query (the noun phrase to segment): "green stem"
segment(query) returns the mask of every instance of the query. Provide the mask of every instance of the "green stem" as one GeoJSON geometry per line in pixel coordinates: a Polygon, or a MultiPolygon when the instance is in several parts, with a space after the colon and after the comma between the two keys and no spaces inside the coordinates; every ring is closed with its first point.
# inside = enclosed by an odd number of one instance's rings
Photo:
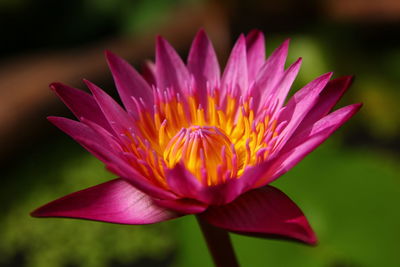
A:
{"type": "Polygon", "coordinates": [[[222,229],[213,226],[204,221],[200,217],[196,216],[209,250],[212,256],[214,263],[216,267],[239,267],[239,266],[228,232],[222,229]]]}

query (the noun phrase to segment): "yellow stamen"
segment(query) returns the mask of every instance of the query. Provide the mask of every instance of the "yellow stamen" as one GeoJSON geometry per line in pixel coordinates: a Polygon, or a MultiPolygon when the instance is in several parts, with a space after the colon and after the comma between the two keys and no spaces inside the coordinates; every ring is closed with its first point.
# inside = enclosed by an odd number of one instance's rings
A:
{"type": "Polygon", "coordinates": [[[146,111],[138,116],[137,127],[141,134],[134,136],[126,133],[132,144],[128,150],[137,160],[130,161],[133,167],[144,175],[153,176],[148,179],[168,188],[165,176],[165,168],[173,168],[180,162],[200,181],[206,185],[213,186],[224,182],[228,179],[238,179],[247,167],[255,165],[267,159],[270,153],[269,141],[279,135],[277,128],[277,121],[273,115],[264,110],[266,115],[262,117],[256,117],[255,112],[252,107],[251,100],[240,100],[228,94],[226,98],[226,102],[221,108],[217,91],[212,92],[208,97],[205,110],[199,103],[198,98],[194,95],[187,96],[185,103],[179,96],[173,96],[170,92],[161,94],[158,90],[156,99],[153,116],[146,111]]]}

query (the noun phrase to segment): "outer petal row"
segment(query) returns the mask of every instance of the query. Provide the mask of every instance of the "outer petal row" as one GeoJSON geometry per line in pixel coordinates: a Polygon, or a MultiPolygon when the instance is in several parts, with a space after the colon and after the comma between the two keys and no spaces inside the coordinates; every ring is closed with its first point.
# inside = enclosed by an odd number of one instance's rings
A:
{"type": "MultiPolygon", "coordinates": [[[[119,178],[99,185],[76,192],[49,203],[33,211],[31,215],[35,217],[66,217],[124,224],[148,224],[160,222],[180,217],[182,213],[174,212],[161,206],[159,201],[154,202],[152,198],[138,190],[125,180],[119,178]]],[[[215,226],[235,233],[265,237],[273,237],[293,239],[310,244],[315,244],[316,238],[309,224],[300,209],[282,192],[272,187],[265,187],[247,193],[228,205],[211,207],[205,212],[198,215],[203,219],[215,226]]],[[[206,208],[191,209],[191,213],[200,213],[206,208]]],[[[180,207],[188,213],[183,201],[180,207]]],[[[178,207],[175,202],[174,208],[178,207]]]]}
{"type": "Polygon", "coordinates": [[[64,118],[56,117],[50,117],[49,120],[89,151],[105,163],[108,169],[114,173],[130,181],[138,189],[156,198],[171,199],[177,199],[176,195],[157,186],[152,184],[144,177],[129,165],[124,158],[120,151],[114,151],[111,146],[112,142],[106,142],[106,138],[97,131],[105,131],[99,127],[101,126],[95,125],[91,122],[84,120],[89,126],[79,122],[64,118]]]}
{"type": "Polygon", "coordinates": [[[296,240],[310,244],[315,244],[317,240],[315,235],[303,213],[286,195],[274,187],[269,186],[250,191],[236,199],[235,201],[224,206],[217,206],[211,207],[205,212],[199,215],[203,219],[215,226],[233,232],[246,235],[265,237],[275,237],[296,240]]]}
{"type": "Polygon", "coordinates": [[[125,180],[119,178],[81,191],[76,192],[56,200],[45,205],[32,212],[31,215],[35,217],[68,217],[85,219],[115,223],[128,224],[148,224],[155,223],[175,218],[180,216],[178,213],[172,212],[153,204],[151,197],[138,190],[125,180]]]}
{"type": "Polygon", "coordinates": [[[108,64],[113,76],[115,84],[119,93],[121,99],[127,111],[131,113],[131,114],[135,114],[136,110],[132,97],[139,100],[141,98],[149,111],[152,111],[153,104],[153,100],[152,91],[149,85],[141,75],[127,62],[119,57],[108,51],[105,52],[108,64]]]}
{"type": "Polygon", "coordinates": [[[362,104],[354,104],[342,108],[332,113],[318,121],[291,139],[274,159],[270,161],[267,161],[247,170],[241,179],[251,179],[250,177],[256,176],[259,179],[254,187],[260,187],[273,181],[288,171],[323,142],[335,131],[348,120],[361,108],[362,104]]]}

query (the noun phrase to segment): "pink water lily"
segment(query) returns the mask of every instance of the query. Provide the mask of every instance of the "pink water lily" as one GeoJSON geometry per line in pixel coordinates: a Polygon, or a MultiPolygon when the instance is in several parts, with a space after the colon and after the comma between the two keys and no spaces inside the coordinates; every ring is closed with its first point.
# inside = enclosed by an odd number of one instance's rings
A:
{"type": "Polygon", "coordinates": [[[49,117],[50,121],[105,163],[107,169],[121,177],[63,197],[39,208],[31,214],[37,217],[69,217],[125,224],[151,224],[194,213],[203,221],[213,226],[232,232],[248,235],[288,238],[311,244],[316,243],[316,237],[302,211],[283,193],[269,184],[288,171],[324,141],[359,110],[362,104],[353,104],[329,113],[351,83],[351,76],[330,80],[332,73],[324,74],[306,85],[285,102],[288,93],[301,65],[301,58],[285,69],[289,41],[285,42],[266,59],[264,37],[260,31],[253,30],[247,36],[241,35],[235,44],[222,75],[215,52],[204,31],[200,30],[193,41],[186,64],[181,59],[168,42],[161,37],[157,37],[155,65],[150,62],[142,75],[125,61],[110,52],[106,52],[106,57],[124,108],[93,83],[85,81],[92,94],[56,82],[50,86],[80,121],[57,117],[49,117]]]}

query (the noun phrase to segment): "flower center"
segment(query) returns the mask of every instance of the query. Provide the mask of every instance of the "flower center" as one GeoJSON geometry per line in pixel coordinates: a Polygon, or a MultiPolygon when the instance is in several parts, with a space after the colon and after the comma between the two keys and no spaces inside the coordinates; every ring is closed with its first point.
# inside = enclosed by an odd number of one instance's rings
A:
{"type": "Polygon", "coordinates": [[[227,135],[219,128],[210,126],[192,126],[188,128],[183,128],[170,140],[165,149],[163,155],[167,167],[171,168],[181,161],[190,172],[191,172],[202,182],[209,185],[216,185],[234,176],[237,171],[237,157],[234,146],[227,135]]]}
{"type": "Polygon", "coordinates": [[[223,97],[224,101],[220,100],[217,91],[209,91],[206,103],[208,108],[204,109],[195,93],[189,94],[186,98],[182,98],[169,89],[162,92],[158,88],[155,92],[155,103],[153,113],[145,109],[143,104],[136,101],[138,113],[135,124],[140,134],[127,134],[129,146],[124,154],[128,156],[130,164],[145,177],[156,184],[168,189],[165,173],[166,168],[174,168],[177,163],[182,162],[185,166],[202,184],[210,186],[221,184],[230,179],[239,179],[246,169],[268,159],[278,140],[279,134],[285,125],[286,121],[277,124],[277,118],[279,111],[277,104],[273,104],[258,111],[257,117],[250,98],[246,100],[228,94],[223,97]]]}

